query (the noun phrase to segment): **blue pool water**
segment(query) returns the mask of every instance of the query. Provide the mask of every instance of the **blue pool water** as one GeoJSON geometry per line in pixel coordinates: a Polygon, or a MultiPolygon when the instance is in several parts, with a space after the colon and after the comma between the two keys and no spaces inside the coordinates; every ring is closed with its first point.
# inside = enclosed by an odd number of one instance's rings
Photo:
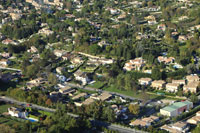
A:
{"type": "Polygon", "coordinates": [[[27,120],[29,120],[31,122],[36,122],[39,121],[31,118],[27,118],[27,120]]]}

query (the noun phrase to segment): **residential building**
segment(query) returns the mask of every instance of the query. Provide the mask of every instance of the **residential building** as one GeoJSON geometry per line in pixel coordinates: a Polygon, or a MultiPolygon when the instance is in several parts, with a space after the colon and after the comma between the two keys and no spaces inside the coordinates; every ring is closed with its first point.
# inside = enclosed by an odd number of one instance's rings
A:
{"type": "Polygon", "coordinates": [[[67,94],[75,92],[75,89],[70,88],[72,87],[66,86],[64,87],[60,89],[59,88],[59,92],[63,94],[67,94]]]}
{"type": "Polygon", "coordinates": [[[83,103],[82,101],[82,105],[89,105],[93,103],[94,101],[95,103],[95,100],[91,98],[86,99],[83,103]]]}
{"type": "Polygon", "coordinates": [[[178,90],[179,84],[177,83],[167,83],[166,86],[166,91],[171,92],[177,92],[178,90]]]}
{"type": "Polygon", "coordinates": [[[58,67],[57,66],[56,71],[58,74],[62,74],[63,71],[65,71],[65,68],[63,67],[58,67]]]}
{"type": "Polygon", "coordinates": [[[8,113],[12,116],[20,118],[26,118],[28,116],[28,112],[24,111],[23,111],[20,109],[15,107],[12,107],[8,108],[8,113]]]}
{"type": "Polygon", "coordinates": [[[164,62],[166,64],[170,64],[175,62],[175,58],[173,57],[168,57],[160,56],[156,59],[158,59],[158,62],[161,62],[159,63],[164,62]]]}
{"type": "Polygon", "coordinates": [[[75,55],[68,52],[66,52],[63,56],[62,54],[62,59],[65,60],[70,60],[74,58],[75,56],[75,55]]]}
{"type": "Polygon", "coordinates": [[[83,58],[79,56],[75,57],[71,60],[72,65],[73,64],[80,64],[84,62],[83,58]]]}
{"type": "Polygon", "coordinates": [[[183,90],[186,94],[187,92],[196,93],[198,91],[199,81],[192,81],[194,82],[189,82],[188,84],[183,86],[183,90]]]}
{"type": "Polygon", "coordinates": [[[98,97],[99,100],[104,101],[109,99],[113,96],[112,95],[106,92],[103,93],[99,96],[98,97]]]}
{"type": "Polygon", "coordinates": [[[7,67],[10,63],[11,62],[7,59],[1,59],[0,62],[0,66],[7,67]]]}
{"type": "Polygon", "coordinates": [[[152,79],[150,78],[141,78],[138,80],[140,85],[150,85],[152,81],[152,79]]]}
{"type": "Polygon", "coordinates": [[[34,53],[38,52],[38,49],[34,46],[30,46],[32,47],[28,50],[27,51],[27,52],[34,53]]]}
{"type": "Polygon", "coordinates": [[[48,36],[54,33],[54,31],[52,31],[48,28],[46,27],[38,31],[39,34],[44,34],[48,36]]]}
{"type": "Polygon", "coordinates": [[[56,55],[58,57],[62,57],[66,52],[67,51],[61,50],[54,50],[54,55],[56,55]]]}
{"type": "Polygon", "coordinates": [[[20,13],[10,13],[10,15],[13,21],[14,20],[19,20],[22,16],[22,14],[20,13]]]}
{"type": "Polygon", "coordinates": [[[46,80],[43,78],[38,78],[33,80],[32,80],[26,83],[27,87],[27,89],[32,89],[33,87],[37,87],[41,85],[42,84],[46,83],[46,80]]]}
{"type": "Polygon", "coordinates": [[[58,97],[59,96],[59,92],[53,91],[54,92],[50,92],[49,96],[50,94],[50,97],[58,97]]]}
{"type": "Polygon", "coordinates": [[[196,125],[199,123],[200,123],[200,116],[193,116],[193,117],[187,120],[187,123],[191,124],[196,125]]]}
{"type": "Polygon", "coordinates": [[[160,108],[160,113],[163,115],[171,117],[177,116],[186,111],[192,108],[193,108],[193,103],[188,101],[183,101],[185,102],[178,102],[174,103],[171,105],[165,107],[161,109],[160,108]]]}
{"type": "Polygon", "coordinates": [[[189,129],[189,127],[187,123],[183,122],[176,122],[176,123],[169,125],[165,125],[160,128],[164,130],[165,130],[171,133],[186,133],[189,129]]]}
{"type": "Polygon", "coordinates": [[[166,25],[165,24],[161,24],[157,26],[157,30],[160,30],[165,31],[166,29],[166,25]]]}
{"type": "Polygon", "coordinates": [[[188,82],[199,81],[199,76],[194,74],[192,75],[190,75],[186,76],[186,79],[188,82]]]}
{"type": "Polygon", "coordinates": [[[74,74],[75,79],[82,82],[83,85],[86,85],[90,80],[86,72],[83,72],[79,70],[77,70],[74,74]]]}
{"type": "Polygon", "coordinates": [[[132,60],[128,60],[130,61],[124,64],[126,65],[122,68],[127,71],[135,70],[140,71],[141,70],[143,66],[145,66],[146,61],[144,59],[143,60],[141,56],[140,58],[136,58],[132,60]]]}
{"type": "Polygon", "coordinates": [[[136,120],[131,122],[129,125],[134,126],[138,126],[147,127],[151,125],[155,122],[159,121],[159,117],[153,116],[149,116],[151,117],[147,117],[142,119],[136,119],[136,120]]]}
{"type": "Polygon", "coordinates": [[[162,80],[156,80],[151,83],[151,87],[158,89],[162,89],[166,86],[165,85],[166,82],[162,80]]]}
{"type": "Polygon", "coordinates": [[[185,85],[185,80],[172,80],[172,83],[176,83],[180,85],[185,85]]]}
{"type": "Polygon", "coordinates": [[[87,95],[87,93],[81,93],[77,95],[73,97],[72,96],[72,100],[76,100],[82,97],[86,97],[87,95]]]}
{"type": "Polygon", "coordinates": [[[184,35],[179,35],[178,40],[178,41],[183,42],[187,41],[188,39],[188,37],[184,35]]]}

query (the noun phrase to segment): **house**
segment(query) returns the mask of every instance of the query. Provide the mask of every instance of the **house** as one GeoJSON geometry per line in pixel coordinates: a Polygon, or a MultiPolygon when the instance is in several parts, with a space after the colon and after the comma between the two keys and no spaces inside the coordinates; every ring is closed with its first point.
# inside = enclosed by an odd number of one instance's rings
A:
{"type": "Polygon", "coordinates": [[[152,81],[152,79],[150,78],[141,78],[138,80],[140,85],[150,85],[152,81]]]}
{"type": "Polygon", "coordinates": [[[177,19],[180,21],[182,21],[188,19],[190,18],[187,16],[182,16],[177,19]]]}
{"type": "Polygon", "coordinates": [[[166,29],[166,25],[165,24],[161,24],[157,26],[157,30],[160,30],[165,31],[166,29]]]}
{"type": "Polygon", "coordinates": [[[194,116],[186,121],[188,122],[186,123],[197,125],[199,122],[200,124],[200,112],[199,110],[196,114],[196,116],[194,116]]]}
{"type": "Polygon", "coordinates": [[[158,89],[163,89],[164,86],[166,82],[162,80],[156,80],[151,83],[151,87],[158,89]]]}
{"type": "Polygon", "coordinates": [[[136,119],[136,120],[131,122],[129,125],[134,126],[138,126],[147,127],[151,125],[155,122],[159,121],[159,117],[153,116],[149,116],[151,117],[147,117],[142,119],[136,119]]]}
{"type": "Polygon", "coordinates": [[[158,23],[157,22],[156,20],[148,20],[148,24],[150,25],[154,25],[158,23]]]}
{"type": "Polygon", "coordinates": [[[83,103],[82,101],[82,105],[89,105],[93,103],[94,101],[95,103],[95,100],[91,98],[86,99],[83,103]]]}
{"type": "Polygon", "coordinates": [[[1,59],[0,62],[0,66],[7,67],[11,62],[7,59],[1,59]]]}
{"type": "Polygon", "coordinates": [[[22,16],[22,14],[20,13],[10,13],[10,15],[13,21],[14,20],[19,20],[22,16]]]}
{"type": "Polygon", "coordinates": [[[155,16],[151,15],[143,18],[146,20],[156,20],[155,16]]]}
{"type": "Polygon", "coordinates": [[[175,59],[174,57],[169,57],[159,56],[157,59],[159,63],[164,62],[165,64],[169,64],[174,63],[175,59]]]}
{"type": "Polygon", "coordinates": [[[119,12],[117,9],[110,8],[110,12],[112,15],[116,15],[120,13],[119,12]]]}
{"type": "Polygon", "coordinates": [[[192,93],[196,93],[198,91],[199,81],[192,81],[194,82],[189,82],[188,84],[183,86],[183,91],[186,93],[190,91],[192,93]]]}
{"type": "Polygon", "coordinates": [[[54,33],[54,31],[52,31],[48,28],[46,27],[38,31],[38,34],[44,34],[48,36],[54,33]]]}
{"type": "Polygon", "coordinates": [[[10,107],[9,109],[8,107],[8,112],[11,116],[21,118],[26,118],[28,116],[28,112],[25,111],[24,113],[21,109],[14,107],[10,107]]]}
{"type": "Polygon", "coordinates": [[[156,7],[158,6],[153,6],[151,7],[150,7],[146,10],[149,11],[154,11],[155,12],[160,10],[162,8],[160,6],[156,7]]]}
{"type": "Polygon", "coordinates": [[[186,80],[189,82],[199,81],[199,76],[194,74],[192,75],[190,75],[186,76],[186,80]]]}
{"type": "Polygon", "coordinates": [[[39,78],[32,80],[26,83],[28,89],[32,89],[33,87],[37,87],[41,85],[42,84],[46,83],[46,80],[43,78],[39,78]]]}
{"type": "Polygon", "coordinates": [[[187,41],[188,39],[188,37],[184,35],[179,35],[178,40],[178,41],[183,42],[187,41]]]}
{"type": "Polygon", "coordinates": [[[72,100],[76,100],[82,97],[86,97],[87,95],[87,93],[81,93],[77,95],[73,97],[72,96],[72,100]]]}
{"type": "Polygon", "coordinates": [[[32,47],[28,50],[27,51],[27,52],[34,53],[38,52],[38,49],[34,46],[30,46],[32,47]]]}
{"type": "Polygon", "coordinates": [[[2,41],[2,44],[8,45],[9,44],[17,45],[16,42],[10,39],[6,39],[2,41]]]}
{"type": "Polygon", "coordinates": [[[75,89],[70,88],[72,87],[66,86],[60,89],[59,90],[60,93],[63,94],[67,94],[75,92],[75,89]]]}
{"type": "Polygon", "coordinates": [[[126,63],[125,64],[123,68],[124,70],[129,71],[134,70],[138,70],[138,71],[142,69],[143,65],[144,67],[146,62],[143,58],[142,60],[142,57],[138,58],[136,58],[132,60],[128,60],[130,61],[126,63]]]}
{"type": "Polygon", "coordinates": [[[164,130],[165,130],[171,133],[186,133],[189,129],[189,127],[187,123],[185,122],[176,122],[176,123],[169,125],[165,125],[160,128],[164,130]]]}
{"type": "Polygon", "coordinates": [[[109,99],[113,96],[112,95],[106,92],[102,93],[99,97],[98,95],[98,99],[101,99],[99,100],[104,101],[109,99]]]}
{"type": "Polygon", "coordinates": [[[101,65],[112,64],[114,63],[114,60],[112,59],[100,59],[98,61],[101,63],[103,64],[101,65]]]}
{"type": "Polygon", "coordinates": [[[90,80],[88,77],[87,73],[85,72],[83,72],[79,70],[77,70],[74,74],[75,79],[82,82],[83,85],[86,85],[90,80]]]}
{"type": "Polygon", "coordinates": [[[177,116],[186,111],[192,108],[193,108],[193,103],[188,101],[183,101],[185,102],[178,102],[174,103],[171,105],[165,107],[161,109],[160,108],[160,113],[163,115],[171,117],[177,116]]]}
{"type": "Polygon", "coordinates": [[[180,85],[185,85],[185,80],[172,80],[172,83],[176,83],[180,85]]]}
{"type": "Polygon", "coordinates": [[[60,92],[52,91],[54,92],[50,92],[49,96],[50,94],[50,97],[58,97],[59,93],[60,92]]]}
{"type": "Polygon", "coordinates": [[[112,45],[108,43],[104,40],[103,40],[99,42],[98,41],[98,45],[101,47],[105,47],[110,45],[112,45]]]}
{"type": "Polygon", "coordinates": [[[68,52],[66,52],[66,53],[62,55],[62,59],[65,60],[70,60],[75,57],[75,55],[68,52]]]}
{"type": "Polygon", "coordinates": [[[178,90],[179,84],[177,83],[167,83],[166,86],[166,91],[171,92],[177,92],[178,90]]]}
{"type": "Polygon", "coordinates": [[[80,64],[84,62],[83,58],[79,56],[75,57],[71,60],[72,65],[73,64],[80,64]]]}
{"type": "Polygon", "coordinates": [[[58,67],[57,66],[56,71],[58,74],[62,74],[63,71],[65,71],[65,68],[63,67],[58,67]]]}
{"type": "Polygon", "coordinates": [[[56,55],[57,57],[61,57],[67,52],[63,50],[55,50],[53,51],[54,55],[56,55]]]}

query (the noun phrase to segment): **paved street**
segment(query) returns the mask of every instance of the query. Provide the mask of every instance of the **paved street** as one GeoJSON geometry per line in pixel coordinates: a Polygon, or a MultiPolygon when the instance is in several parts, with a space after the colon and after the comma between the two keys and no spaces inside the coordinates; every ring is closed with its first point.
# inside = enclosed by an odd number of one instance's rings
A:
{"type": "MultiPolygon", "coordinates": [[[[100,121],[95,120],[91,120],[91,123],[98,126],[102,126],[107,128],[110,129],[118,131],[121,133],[145,133],[145,132],[129,128],[114,124],[112,124],[100,121]]],[[[26,102],[22,102],[15,100],[15,99],[3,96],[0,96],[0,101],[3,101],[18,104],[16,105],[20,105],[24,107],[27,107],[27,104],[31,105],[30,107],[34,109],[42,110],[45,111],[50,112],[54,112],[57,110],[41,106],[35,104],[31,104],[26,102]]],[[[70,113],[67,114],[73,117],[78,117],[78,115],[70,113]]]]}
{"type": "MultiPolygon", "coordinates": [[[[95,91],[108,92],[111,94],[114,94],[120,96],[124,98],[128,98],[132,100],[135,100],[136,98],[129,96],[124,95],[119,93],[114,92],[106,91],[99,89],[88,87],[80,86],[79,84],[75,84],[66,82],[65,83],[64,85],[71,86],[71,87],[75,87],[87,90],[91,91],[95,91]]],[[[141,100],[140,98],[139,100],[141,100]]]]}
{"type": "Polygon", "coordinates": [[[5,70],[9,70],[21,72],[21,70],[19,69],[11,68],[5,67],[1,67],[0,65],[0,69],[5,70]]]}

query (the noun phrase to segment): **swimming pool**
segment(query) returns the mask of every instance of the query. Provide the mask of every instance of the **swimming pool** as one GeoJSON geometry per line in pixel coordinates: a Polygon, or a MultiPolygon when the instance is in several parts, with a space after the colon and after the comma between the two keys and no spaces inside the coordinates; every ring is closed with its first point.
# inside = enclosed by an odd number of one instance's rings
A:
{"type": "Polygon", "coordinates": [[[31,122],[38,122],[38,120],[33,118],[29,118],[31,117],[25,119],[28,120],[31,122]]]}

